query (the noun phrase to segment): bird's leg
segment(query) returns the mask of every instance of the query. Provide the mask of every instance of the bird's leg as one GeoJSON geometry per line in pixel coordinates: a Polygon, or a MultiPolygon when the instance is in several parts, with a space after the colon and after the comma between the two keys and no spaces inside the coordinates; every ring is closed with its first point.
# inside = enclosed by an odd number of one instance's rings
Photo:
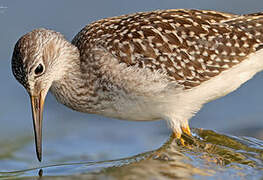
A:
{"type": "Polygon", "coordinates": [[[182,132],[190,136],[191,136],[191,131],[189,127],[188,122],[187,124],[181,127],[181,131],[178,131],[174,130],[173,133],[174,137],[179,140],[180,140],[180,142],[184,147],[185,145],[185,141],[182,137],[182,132]]]}
{"type": "Polygon", "coordinates": [[[173,136],[177,139],[181,139],[181,137],[182,133],[177,131],[173,131],[173,136]]]}
{"type": "Polygon", "coordinates": [[[181,128],[184,133],[190,136],[191,136],[191,131],[188,124],[186,126],[182,126],[182,128],[181,128]]]}
{"type": "Polygon", "coordinates": [[[183,138],[182,137],[182,132],[180,131],[173,131],[173,136],[180,141],[181,145],[185,146],[185,142],[183,138]]]}
{"type": "Polygon", "coordinates": [[[187,134],[189,136],[191,136],[191,131],[189,127],[188,120],[188,119],[177,121],[173,119],[168,119],[168,121],[166,122],[168,122],[170,126],[173,131],[173,134],[172,135],[174,138],[179,140],[181,145],[185,146],[185,141],[182,136],[182,133],[187,134]]]}

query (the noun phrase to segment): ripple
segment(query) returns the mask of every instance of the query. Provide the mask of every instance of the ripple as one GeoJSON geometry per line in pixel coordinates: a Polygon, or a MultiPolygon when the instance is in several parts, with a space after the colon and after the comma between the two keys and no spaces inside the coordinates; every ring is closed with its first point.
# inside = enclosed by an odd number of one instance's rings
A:
{"type": "Polygon", "coordinates": [[[117,159],[109,161],[87,162],[66,163],[49,165],[18,171],[0,172],[0,178],[4,179],[13,178],[25,179],[29,178],[54,179],[115,179],[175,179],[179,178],[190,179],[209,179],[218,178],[237,179],[241,178],[248,179],[261,179],[263,176],[263,141],[255,138],[247,137],[240,137],[222,134],[210,130],[192,129],[193,133],[192,137],[183,134],[185,142],[185,146],[180,145],[177,139],[171,136],[168,141],[156,150],[147,152],[130,157],[121,159],[117,159]]]}

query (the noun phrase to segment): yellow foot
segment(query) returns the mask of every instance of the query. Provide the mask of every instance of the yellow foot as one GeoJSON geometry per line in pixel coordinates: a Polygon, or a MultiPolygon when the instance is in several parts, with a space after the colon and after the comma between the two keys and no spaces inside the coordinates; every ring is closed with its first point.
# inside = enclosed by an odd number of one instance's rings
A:
{"type": "Polygon", "coordinates": [[[174,131],[173,134],[176,139],[180,140],[181,145],[185,146],[185,141],[182,137],[182,133],[180,132],[178,132],[174,131]]]}
{"type": "Polygon", "coordinates": [[[173,134],[176,139],[180,139],[181,137],[182,132],[181,134],[181,132],[173,131],[173,134]]]}
{"type": "MultiPolygon", "coordinates": [[[[182,136],[182,133],[180,132],[174,131],[173,134],[176,139],[180,140],[181,145],[186,146],[185,141],[182,136]]],[[[191,131],[188,125],[185,127],[183,127],[181,128],[183,132],[184,133],[190,136],[191,136],[191,131]]]]}
{"type": "Polygon", "coordinates": [[[191,136],[191,131],[188,125],[185,127],[183,127],[181,128],[184,133],[190,136],[191,136]]]}

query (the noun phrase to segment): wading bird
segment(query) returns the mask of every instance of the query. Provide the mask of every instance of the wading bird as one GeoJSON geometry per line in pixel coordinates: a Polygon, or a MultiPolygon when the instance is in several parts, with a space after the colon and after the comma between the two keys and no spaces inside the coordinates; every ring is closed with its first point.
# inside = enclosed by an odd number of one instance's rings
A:
{"type": "Polygon", "coordinates": [[[263,69],[263,13],[259,13],[244,15],[238,15],[206,10],[162,10],[138,13],[103,19],[92,23],[83,28],[74,38],[70,44],[60,33],[45,29],[36,29],[26,34],[19,39],[15,46],[12,59],[12,71],[17,80],[25,87],[31,99],[37,156],[41,162],[42,116],[44,101],[49,88],[58,101],[72,109],[83,112],[96,114],[126,120],[133,120],[138,121],[163,119],[167,121],[177,138],[181,138],[182,133],[191,134],[188,121],[205,103],[225,95],[235,90],[254,75],[263,69]]]}

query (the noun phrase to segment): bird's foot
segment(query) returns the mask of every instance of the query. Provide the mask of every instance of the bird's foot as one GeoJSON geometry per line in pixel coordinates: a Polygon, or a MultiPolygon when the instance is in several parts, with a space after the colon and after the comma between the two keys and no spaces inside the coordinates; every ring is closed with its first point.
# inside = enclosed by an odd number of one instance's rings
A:
{"type": "Polygon", "coordinates": [[[175,131],[174,130],[173,135],[177,140],[178,138],[179,142],[182,146],[186,146],[186,142],[182,136],[182,132],[183,132],[183,133],[191,137],[192,135],[191,136],[191,131],[188,125],[186,127],[182,127],[181,130],[183,131],[181,132],[175,131]]]}
{"type": "Polygon", "coordinates": [[[183,132],[184,133],[190,136],[192,136],[191,131],[188,125],[185,127],[183,127],[181,128],[183,132]]]}

